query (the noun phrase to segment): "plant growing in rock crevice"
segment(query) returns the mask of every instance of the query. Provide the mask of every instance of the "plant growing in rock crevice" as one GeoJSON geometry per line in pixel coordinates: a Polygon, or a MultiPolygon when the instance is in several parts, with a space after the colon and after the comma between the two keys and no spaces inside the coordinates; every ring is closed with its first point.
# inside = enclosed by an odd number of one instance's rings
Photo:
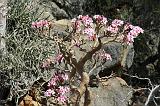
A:
{"type": "Polygon", "coordinates": [[[134,26],[121,20],[117,19],[110,21],[105,17],[101,15],[96,15],[92,17],[91,17],[87,15],[85,16],[80,15],[76,18],[72,19],[71,24],[70,33],[69,31],[68,39],[64,39],[57,36],[53,38],[59,48],[59,54],[60,58],[55,58],[56,62],[60,63],[57,65],[60,66],[63,60],[65,66],[62,66],[66,69],[70,70],[69,77],[71,88],[74,92],[74,95],[71,95],[70,100],[74,105],[78,106],[80,102],[81,97],[84,95],[84,106],[89,106],[91,103],[91,95],[90,91],[88,87],[89,81],[89,76],[88,72],[89,72],[85,67],[85,66],[88,61],[92,61],[93,63],[92,67],[93,65],[92,71],[96,66],[97,61],[104,61],[102,62],[110,61],[112,60],[111,55],[107,53],[103,50],[102,46],[111,42],[119,42],[124,45],[130,45],[134,40],[140,33],[143,33],[143,29],[137,26],[134,26]],[[78,78],[77,79],[74,77],[78,76],[78,78]],[[79,84],[77,84],[73,83],[75,82],[79,84]]]}

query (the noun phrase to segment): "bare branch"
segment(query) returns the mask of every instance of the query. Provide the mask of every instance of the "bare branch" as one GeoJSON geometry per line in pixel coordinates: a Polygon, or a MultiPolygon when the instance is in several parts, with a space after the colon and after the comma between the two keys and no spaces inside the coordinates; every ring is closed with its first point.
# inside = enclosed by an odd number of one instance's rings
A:
{"type": "Polygon", "coordinates": [[[137,76],[130,75],[125,73],[123,73],[123,74],[132,78],[136,78],[140,80],[148,80],[149,85],[152,87],[153,90],[153,85],[150,79],[148,78],[141,78],[137,76]]]}
{"type": "Polygon", "coordinates": [[[72,54],[66,51],[64,51],[61,45],[62,45],[59,41],[58,44],[60,51],[63,55],[63,56],[70,66],[71,65],[74,69],[77,65],[77,62],[75,58],[72,57],[72,54]]]}
{"type": "MultiPolygon", "coordinates": [[[[152,100],[155,104],[157,102],[154,101],[154,97],[156,93],[156,91],[157,93],[159,89],[160,91],[160,85],[158,85],[154,87],[151,91],[148,97],[146,103],[145,101],[145,106],[149,106],[148,105],[152,100]]],[[[157,105],[156,104],[156,106],[157,106],[157,105]]]]}

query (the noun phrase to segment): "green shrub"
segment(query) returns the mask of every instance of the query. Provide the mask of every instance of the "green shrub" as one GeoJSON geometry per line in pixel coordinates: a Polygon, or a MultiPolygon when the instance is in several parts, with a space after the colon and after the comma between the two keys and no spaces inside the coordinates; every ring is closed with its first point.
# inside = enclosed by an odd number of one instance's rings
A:
{"type": "Polygon", "coordinates": [[[7,71],[11,75],[10,77],[16,78],[20,79],[22,77],[21,74],[24,73],[25,77],[31,78],[33,76],[37,77],[42,74],[41,72],[43,71],[40,67],[42,60],[48,57],[53,55],[54,53],[53,41],[48,39],[47,37],[42,37],[40,33],[37,34],[35,30],[31,27],[31,23],[36,20],[38,20],[38,18],[37,14],[38,8],[34,7],[33,2],[35,1],[27,0],[9,0],[8,5],[9,9],[7,17],[7,33],[5,38],[6,42],[7,53],[5,57],[0,58],[1,60],[0,69],[3,71],[7,71]]]}

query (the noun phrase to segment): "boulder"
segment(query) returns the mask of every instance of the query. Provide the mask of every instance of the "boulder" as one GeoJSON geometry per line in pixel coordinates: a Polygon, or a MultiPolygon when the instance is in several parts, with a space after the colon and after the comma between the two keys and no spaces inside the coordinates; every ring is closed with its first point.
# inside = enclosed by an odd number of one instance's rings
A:
{"type": "Polygon", "coordinates": [[[100,82],[98,89],[97,87],[90,88],[90,89],[92,93],[91,106],[128,106],[130,99],[132,96],[132,88],[128,86],[126,82],[122,79],[118,77],[115,77],[111,78],[105,81],[100,82]]]}

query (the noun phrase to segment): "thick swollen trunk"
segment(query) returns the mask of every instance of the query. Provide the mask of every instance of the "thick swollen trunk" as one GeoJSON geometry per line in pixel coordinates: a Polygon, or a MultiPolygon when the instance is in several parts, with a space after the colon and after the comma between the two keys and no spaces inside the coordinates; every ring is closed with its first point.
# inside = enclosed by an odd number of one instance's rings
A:
{"type": "MultiPolygon", "coordinates": [[[[71,60],[74,65],[74,67],[72,67],[71,73],[69,78],[70,80],[73,79],[71,78],[75,76],[76,72],[81,76],[81,80],[80,85],[77,89],[77,92],[76,92],[74,97],[71,97],[71,100],[74,104],[74,106],[79,106],[80,100],[83,95],[84,95],[84,106],[90,106],[91,102],[91,93],[89,89],[88,90],[89,79],[90,81],[89,76],[89,74],[88,73],[84,71],[84,66],[88,59],[89,60],[91,59],[93,54],[97,51],[101,49],[102,45],[101,40],[102,39],[98,38],[98,42],[99,44],[95,48],[88,52],[87,52],[85,56],[81,58],[78,62],[76,61],[73,62],[73,57],[71,60]]],[[[68,62],[70,62],[68,58],[66,57],[64,58],[68,59],[68,62]]],[[[63,54],[63,51],[62,52],[63,54]]],[[[64,54],[65,56],[65,53],[64,54]]]]}
{"type": "Polygon", "coordinates": [[[0,55],[2,55],[2,56],[6,54],[5,40],[6,26],[6,20],[7,6],[7,0],[0,0],[0,55]]]}
{"type": "Polygon", "coordinates": [[[84,106],[90,106],[91,102],[91,93],[88,87],[89,81],[89,77],[88,73],[84,72],[78,74],[82,75],[81,76],[81,81],[80,85],[77,89],[77,92],[76,92],[74,97],[71,98],[72,103],[73,101],[74,106],[79,106],[80,102],[81,104],[80,100],[83,95],[84,95],[84,106]]]}

